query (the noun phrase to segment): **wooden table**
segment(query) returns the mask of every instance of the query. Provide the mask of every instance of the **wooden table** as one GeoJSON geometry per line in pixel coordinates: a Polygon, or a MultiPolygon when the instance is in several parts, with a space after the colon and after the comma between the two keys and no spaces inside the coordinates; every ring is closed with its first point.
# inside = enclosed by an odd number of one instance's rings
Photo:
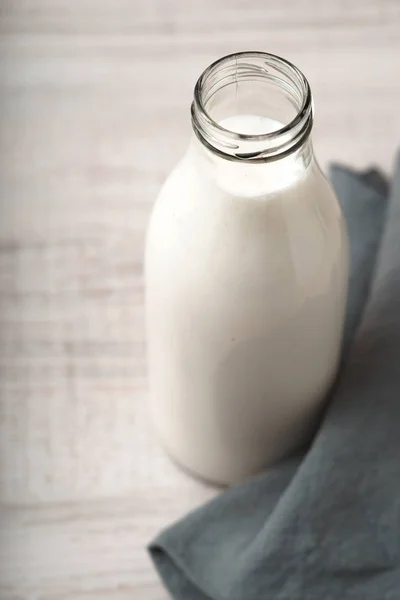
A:
{"type": "Polygon", "coordinates": [[[316,107],[315,146],[324,167],[332,159],[362,167],[375,163],[389,171],[400,134],[400,3],[396,0],[361,0],[328,2],[288,0],[280,4],[271,0],[55,0],[7,0],[1,5],[0,101],[1,105],[0,310],[0,600],[165,600],[166,595],[143,548],[159,529],[216,493],[179,472],[160,451],[147,422],[142,259],[146,222],[161,181],[185,148],[190,130],[189,107],[194,82],[203,68],[218,57],[236,50],[263,49],[292,59],[307,74],[313,88],[316,107]]]}

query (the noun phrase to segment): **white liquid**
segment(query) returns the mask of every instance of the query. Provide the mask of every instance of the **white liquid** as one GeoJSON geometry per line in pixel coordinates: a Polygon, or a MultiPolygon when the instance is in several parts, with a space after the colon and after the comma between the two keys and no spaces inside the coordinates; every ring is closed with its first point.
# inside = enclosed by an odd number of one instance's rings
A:
{"type": "MultiPolygon", "coordinates": [[[[187,154],[170,176],[161,191],[150,223],[146,256],[147,316],[151,405],[154,422],[164,445],[175,459],[194,473],[213,481],[230,484],[254,473],[290,452],[306,439],[336,370],[341,339],[347,283],[347,240],[338,206],[330,187],[313,160],[307,168],[293,155],[271,163],[251,164],[228,161],[206,152],[195,138],[187,154]]],[[[263,133],[280,127],[278,122],[254,116],[239,116],[222,121],[222,126],[244,133],[263,133]]]]}

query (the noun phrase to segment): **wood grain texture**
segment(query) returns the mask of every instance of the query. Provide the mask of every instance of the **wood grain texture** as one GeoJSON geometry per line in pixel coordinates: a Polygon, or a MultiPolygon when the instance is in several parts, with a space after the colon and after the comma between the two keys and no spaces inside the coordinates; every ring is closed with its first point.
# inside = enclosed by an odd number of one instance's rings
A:
{"type": "Polygon", "coordinates": [[[322,164],[341,160],[358,167],[374,163],[389,171],[400,136],[400,4],[398,0],[308,1],[171,0],[5,0],[0,7],[0,170],[0,600],[161,600],[166,597],[143,548],[156,531],[216,492],[180,473],[161,452],[147,423],[142,260],[145,230],[152,204],[163,178],[183,151],[190,131],[189,108],[194,81],[205,66],[220,56],[241,49],[261,49],[283,55],[302,67],[312,84],[316,108],[315,147],[322,164]]]}

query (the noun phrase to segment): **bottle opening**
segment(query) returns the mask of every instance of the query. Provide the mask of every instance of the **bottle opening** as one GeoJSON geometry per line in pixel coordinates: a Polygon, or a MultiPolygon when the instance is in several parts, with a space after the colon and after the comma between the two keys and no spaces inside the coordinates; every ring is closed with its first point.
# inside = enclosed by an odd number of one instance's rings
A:
{"type": "Polygon", "coordinates": [[[195,87],[193,104],[191,109],[193,129],[200,141],[212,151],[228,159],[249,162],[264,162],[278,159],[293,152],[303,144],[311,132],[313,117],[311,90],[308,81],[298,68],[286,60],[275,55],[261,52],[242,52],[224,57],[212,64],[202,73],[195,87]]]}

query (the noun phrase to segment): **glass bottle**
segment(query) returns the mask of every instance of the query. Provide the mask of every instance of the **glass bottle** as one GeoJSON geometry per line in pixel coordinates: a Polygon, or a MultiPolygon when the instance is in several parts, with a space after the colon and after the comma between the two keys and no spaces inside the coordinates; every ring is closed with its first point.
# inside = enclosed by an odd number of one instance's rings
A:
{"type": "Polygon", "coordinates": [[[150,220],[146,251],[146,309],[151,414],[159,435],[169,454],[186,469],[205,479],[224,484],[240,481],[281,459],[306,442],[337,369],[347,293],[348,263],[347,236],[340,208],[331,187],[315,160],[310,135],[313,123],[312,97],[309,84],[299,69],[281,57],[259,52],[243,52],[222,58],[206,69],[197,81],[191,110],[193,133],[188,150],[162,187],[150,220]]]}

